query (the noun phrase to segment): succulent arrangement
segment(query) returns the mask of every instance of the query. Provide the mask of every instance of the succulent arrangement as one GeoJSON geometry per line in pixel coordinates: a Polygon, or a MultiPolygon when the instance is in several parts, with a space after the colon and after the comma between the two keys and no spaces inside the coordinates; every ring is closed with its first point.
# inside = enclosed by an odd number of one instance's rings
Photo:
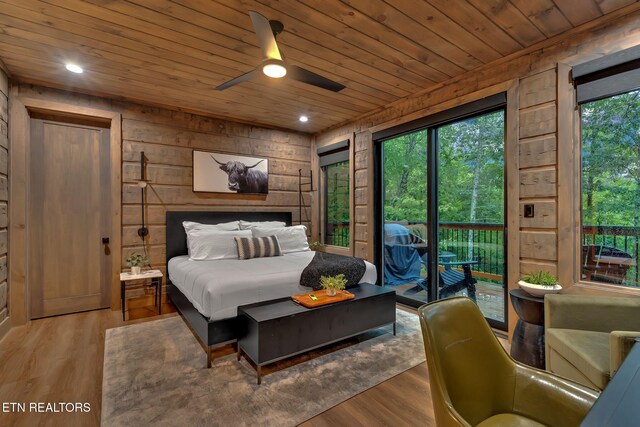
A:
{"type": "Polygon", "coordinates": [[[141,254],[136,253],[132,253],[125,259],[127,267],[143,267],[150,264],[150,260],[148,258],[141,254]]]}
{"type": "Polygon", "coordinates": [[[548,287],[553,287],[558,284],[558,279],[550,273],[543,271],[537,271],[539,272],[534,272],[524,275],[521,280],[528,283],[548,287]]]}

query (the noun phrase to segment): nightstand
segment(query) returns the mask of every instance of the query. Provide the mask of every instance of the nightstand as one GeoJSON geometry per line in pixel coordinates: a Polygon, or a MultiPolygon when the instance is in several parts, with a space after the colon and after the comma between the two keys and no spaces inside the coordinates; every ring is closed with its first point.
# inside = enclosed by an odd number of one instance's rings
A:
{"type": "Polygon", "coordinates": [[[128,272],[124,272],[120,273],[121,291],[121,303],[123,320],[125,320],[125,305],[126,301],[125,297],[126,287],[131,284],[130,282],[147,279],[151,279],[151,285],[148,286],[155,288],[155,305],[158,309],[158,314],[161,314],[162,306],[162,289],[163,275],[160,270],[149,270],[135,275],[128,272]]]}

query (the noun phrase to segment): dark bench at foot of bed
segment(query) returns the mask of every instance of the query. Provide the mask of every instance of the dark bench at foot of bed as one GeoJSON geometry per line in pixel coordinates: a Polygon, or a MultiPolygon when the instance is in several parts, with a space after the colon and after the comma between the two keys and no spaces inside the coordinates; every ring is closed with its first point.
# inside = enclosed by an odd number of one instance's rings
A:
{"type": "Polygon", "coordinates": [[[310,309],[293,302],[289,297],[238,307],[238,319],[243,332],[238,341],[238,361],[243,353],[256,364],[257,382],[261,384],[261,366],[369,331],[392,323],[395,336],[396,307],[394,290],[370,284],[362,284],[347,290],[355,294],[355,299],[310,309]]]}

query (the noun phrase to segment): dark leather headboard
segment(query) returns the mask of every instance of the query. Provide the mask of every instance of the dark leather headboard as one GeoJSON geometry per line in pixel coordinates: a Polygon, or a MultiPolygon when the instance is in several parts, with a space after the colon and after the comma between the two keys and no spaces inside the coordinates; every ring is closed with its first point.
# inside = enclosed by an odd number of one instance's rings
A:
{"type": "Polygon", "coordinates": [[[188,252],[186,241],[186,234],[182,224],[183,221],[190,221],[207,224],[215,224],[237,220],[254,221],[282,221],[289,225],[292,223],[292,212],[223,212],[201,211],[166,211],[166,263],[175,256],[186,255],[188,252]]]}

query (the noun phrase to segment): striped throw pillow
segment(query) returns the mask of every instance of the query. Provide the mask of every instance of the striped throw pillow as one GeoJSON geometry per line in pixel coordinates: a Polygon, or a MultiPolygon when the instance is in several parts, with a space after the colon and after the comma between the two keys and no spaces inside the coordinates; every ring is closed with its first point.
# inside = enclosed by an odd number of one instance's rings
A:
{"type": "Polygon", "coordinates": [[[276,236],[268,236],[264,237],[234,237],[237,245],[239,259],[249,259],[263,257],[281,256],[282,255],[279,243],[276,236]]]}

